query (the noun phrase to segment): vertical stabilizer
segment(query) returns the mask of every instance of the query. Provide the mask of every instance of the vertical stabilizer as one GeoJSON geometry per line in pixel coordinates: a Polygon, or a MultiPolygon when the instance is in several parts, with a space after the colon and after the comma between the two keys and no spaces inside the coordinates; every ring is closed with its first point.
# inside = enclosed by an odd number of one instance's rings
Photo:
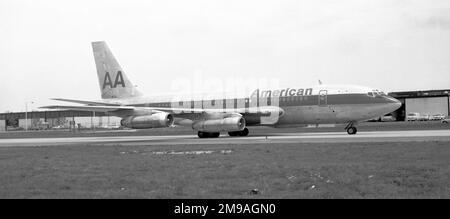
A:
{"type": "Polygon", "coordinates": [[[96,66],[102,99],[123,98],[137,97],[142,95],[135,87],[128,78],[123,70],[104,41],[97,42],[92,42],[92,44],[96,66]]]}

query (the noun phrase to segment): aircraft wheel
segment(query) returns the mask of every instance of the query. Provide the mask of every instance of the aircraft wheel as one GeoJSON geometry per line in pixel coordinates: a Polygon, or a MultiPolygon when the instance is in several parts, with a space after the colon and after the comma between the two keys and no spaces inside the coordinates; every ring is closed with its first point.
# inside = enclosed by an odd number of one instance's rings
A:
{"type": "Polygon", "coordinates": [[[240,131],[239,134],[241,136],[248,136],[249,132],[250,131],[246,128],[243,129],[245,130],[240,131]]]}
{"type": "Polygon", "coordinates": [[[231,137],[236,136],[240,133],[236,132],[228,132],[229,136],[233,136],[231,137]]]}
{"type": "Polygon", "coordinates": [[[220,136],[220,132],[205,132],[199,131],[198,133],[198,137],[201,138],[216,138],[220,136]]]}
{"type": "Polygon", "coordinates": [[[246,128],[245,128],[241,131],[228,132],[229,136],[248,136],[249,132],[250,131],[246,128]]]}
{"type": "Polygon", "coordinates": [[[347,132],[349,135],[353,135],[357,133],[357,131],[356,127],[350,127],[347,129],[347,132]]]}

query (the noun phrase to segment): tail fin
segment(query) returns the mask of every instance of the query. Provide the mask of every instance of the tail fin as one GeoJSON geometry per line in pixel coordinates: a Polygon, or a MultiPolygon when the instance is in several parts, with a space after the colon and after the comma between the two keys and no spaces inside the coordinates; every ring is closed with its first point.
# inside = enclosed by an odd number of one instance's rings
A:
{"type": "Polygon", "coordinates": [[[133,97],[142,96],[142,93],[138,91],[128,78],[111,52],[107,45],[103,40],[98,42],[92,42],[92,44],[95,61],[102,99],[121,98],[126,98],[133,97]]]}

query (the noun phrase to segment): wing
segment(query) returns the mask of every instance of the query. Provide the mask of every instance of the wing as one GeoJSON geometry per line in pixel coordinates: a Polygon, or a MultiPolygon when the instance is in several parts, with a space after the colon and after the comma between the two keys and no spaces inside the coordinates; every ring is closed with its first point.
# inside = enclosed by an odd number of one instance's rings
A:
{"type": "MultiPolygon", "coordinates": [[[[281,117],[284,113],[281,108],[274,106],[231,109],[212,109],[178,108],[145,107],[121,106],[108,106],[104,105],[100,106],[94,105],[72,106],[51,105],[53,106],[44,106],[39,108],[54,109],[58,109],[95,112],[109,112],[121,117],[140,114],[139,112],[145,111],[145,113],[149,113],[166,112],[172,114],[175,118],[188,119],[194,121],[198,120],[223,118],[236,115],[243,116],[247,118],[274,115],[271,113],[277,113],[281,117]]],[[[278,120],[277,116],[275,121],[269,122],[275,124],[278,120]]]]}
{"type": "Polygon", "coordinates": [[[92,101],[76,100],[72,99],[54,98],[51,99],[53,100],[69,102],[77,103],[81,104],[92,105],[98,105],[115,106],[119,106],[122,104],[118,103],[112,103],[106,102],[92,101]]]}
{"type": "Polygon", "coordinates": [[[71,102],[75,103],[86,104],[81,106],[63,106],[59,105],[47,106],[40,107],[40,108],[55,109],[65,109],[70,110],[89,111],[112,112],[122,110],[140,110],[138,109],[161,111],[169,113],[176,114],[179,116],[193,114],[227,114],[238,113],[243,115],[252,116],[264,116],[269,115],[274,112],[279,112],[281,116],[283,114],[283,110],[276,106],[265,106],[259,107],[222,109],[223,108],[213,109],[190,108],[170,107],[137,107],[128,105],[124,105],[119,102],[115,103],[99,101],[90,101],[69,99],[59,98],[53,98],[52,100],[71,102]]]}

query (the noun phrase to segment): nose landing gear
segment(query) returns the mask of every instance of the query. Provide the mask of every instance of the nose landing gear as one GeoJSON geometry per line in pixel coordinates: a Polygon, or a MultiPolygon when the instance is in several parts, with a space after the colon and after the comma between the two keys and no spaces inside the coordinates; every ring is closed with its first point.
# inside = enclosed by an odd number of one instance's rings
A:
{"type": "Polygon", "coordinates": [[[356,127],[350,127],[347,129],[347,132],[349,135],[353,135],[357,133],[357,131],[356,127]]]}
{"type": "Polygon", "coordinates": [[[349,135],[353,135],[357,133],[357,129],[358,128],[354,127],[354,122],[350,122],[346,127],[345,129],[349,135]]]}

